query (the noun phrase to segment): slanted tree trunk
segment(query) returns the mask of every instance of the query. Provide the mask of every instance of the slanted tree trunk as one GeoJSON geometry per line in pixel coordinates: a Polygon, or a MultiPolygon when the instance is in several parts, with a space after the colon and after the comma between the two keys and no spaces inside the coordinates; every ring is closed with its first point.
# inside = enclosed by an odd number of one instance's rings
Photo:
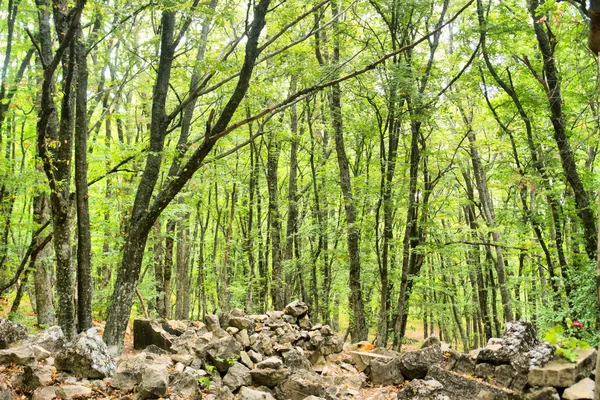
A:
{"type": "MultiPolygon", "coordinates": [[[[483,168],[477,147],[475,134],[470,125],[470,119],[466,115],[462,115],[469,129],[468,136],[470,147],[471,159],[477,188],[484,217],[489,228],[492,229],[491,235],[494,242],[500,244],[501,237],[497,227],[493,203],[487,184],[486,174],[483,168]]],[[[501,246],[495,246],[496,253],[495,266],[502,303],[505,322],[513,321],[514,318],[510,300],[510,296],[506,284],[503,250],[501,246]]]]}
{"type": "Polygon", "coordinates": [[[108,345],[117,347],[118,352],[122,348],[123,340],[142,263],[144,251],[149,232],[155,220],[175,197],[198,169],[219,138],[226,130],[234,114],[247,92],[255,63],[260,53],[259,44],[260,33],[265,25],[265,19],[269,6],[270,0],[262,0],[254,6],[252,12],[253,19],[247,30],[247,39],[243,64],[240,70],[238,81],[231,95],[214,125],[211,116],[207,124],[206,139],[194,152],[173,178],[154,197],[154,190],[159,176],[165,139],[169,125],[178,113],[166,115],[166,102],[171,76],[171,69],[175,50],[190,24],[185,24],[174,41],[175,12],[165,9],[162,14],[161,51],[156,82],[154,88],[149,151],[147,155],[146,163],[136,195],[121,264],[118,272],[103,338],[108,345]]]}
{"type": "Polygon", "coordinates": [[[591,260],[596,260],[597,246],[597,234],[596,219],[594,215],[588,193],[584,187],[578,172],[573,152],[568,137],[565,118],[563,111],[563,104],[560,85],[559,74],[555,61],[554,50],[556,39],[551,31],[545,28],[545,24],[540,20],[541,16],[536,15],[539,0],[529,0],[529,7],[538,44],[543,60],[543,76],[540,81],[546,93],[550,110],[550,118],[553,128],[554,138],[557,144],[564,174],[573,192],[578,213],[583,230],[586,253],[591,260]]]}

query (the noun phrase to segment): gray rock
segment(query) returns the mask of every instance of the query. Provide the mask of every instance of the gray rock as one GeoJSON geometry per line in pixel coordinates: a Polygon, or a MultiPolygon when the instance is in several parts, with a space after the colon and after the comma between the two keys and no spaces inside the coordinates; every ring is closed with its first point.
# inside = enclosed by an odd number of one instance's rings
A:
{"type": "MultiPolygon", "coordinates": [[[[9,386],[5,383],[4,382],[0,382],[0,400],[11,400],[13,399],[13,395],[11,390],[9,386]]],[[[16,394],[15,397],[16,399],[16,394]]]]}
{"type": "Polygon", "coordinates": [[[333,329],[328,325],[323,325],[319,330],[319,331],[323,337],[333,336],[334,334],[333,329]]]}
{"type": "Polygon", "coordinates": [[[292,371],[301,370],[310,370],[313,368],[311,363],[301,350],[295,348],[283,353],[283,357],[285,365],[292,371]]]}
{"type": "Polygon", "coordinates": [[[171,356],[171,359],[176,363],[181,363],[186,366],[188,366],[192,363],[193,359],[193,357],[189,354],[175,354],[171,356]]]}
{"type": "Polygon", "coordinates": [[[206,326],[206,329],[211,332],[217,328],[220,328],[219,318],[216,315],[212,314],[206,314],[204,318],[204,322],[206,326]]]}
{"type": "Polygon", "coordinates": [[[309,329],[313,326],[312,325],[308,316],[309,315],[305,315],[302,317],[298,318],[298,324],[300,328],[308,330],[309,329]]]}
{"type": "Polygon", "coordinates": [[[440,393],[453,399],[470,400],[481,400],[485,399],[502,400],[520,400],[520,394],[508,389],[500,388],[477,380],[471,379],[463,375],[450,371],[445,370],[438,365],[432,365],[427,374],[426,379],[432,379],[437,381],[442,384],[442,389],[440,393]]]}
{"type": "Polygon", "coordinates": [[[250,369],[242,364],[237,362],[228,369],[227,373],[223,379],[223,384],[230,388],[233,392],[242,386],[252,385],[252,377],[250,374],[250,369]]]}
{"type": "Polygon", "coordinates": [[[527,371],[533,367],[539,367],[551,360],[554,354],[554,348],[551,344],[538,341],[537,334],[535,328],[530,322],[523,321],[507,322],[505,333],[501,339],[496,338],[490,339],[487,346],[479,351],[477,358],[477,362],[484,362],[497,365],[510,363],[517,371],[527,371]]]}
{"type": "Polygon", "coordinates": [[[249,347],[250,346],[250,342],[248,332],[246,329],[242,329],[234,336],[237,341],[245,348],[249,347]]]}
{"type": "Polygon", "coordinates": [[[331,400],[345,398],[348,394],[353,393],[358,394],[357,390],[364,384],[364,375],[360,374],[352,375],[328,376],[322,376],[310,371],[298,371],[290,376],[280,385],[275,390],[275,397],[279,399],[294,400],[303,400],[310,395],[331,400]]]}
{"type": "Polygon", "coordinates": [[[18,387],[31,392],[40,387],[49,386],[53,381],[53,368],[49,366],[25,366],[23,372],[23,373],[15,376],[13,383],[13,387],[18,387]]]}
{"type": "Polygon", "coordinates": [[[227,372],[228,368],[236,362],[239,358],[239,354],[243,349],[240,343],[230,336],[228,334],[227,337],[222,338],[210,343],[209,348],[206,352],[214,366],[222,373],[227,372]]]}
{"type": "Polygon", "coordinates": [[[586,378],[567,388],[563,393],[562,397],[566,400],[581,400],[594,399],[594,393],[595,383],[591,378],[586,378]]]}
{"type": "Polygon", "coordinates": [[[111,387],[126,391],[131,390],[137,384],[141,382],[142,372],[148,365],[157,364],[170,364],[170,360],[167,359],[153,353],[142,352],[136,355],[130,356],[123,356],[119,359],[115,375],[110,379],[109,383],[111,387]]]}
{"type": "Polygon", "coordinates": [[[141,400],[151,398],[161,398],[166,395],[168,387],[168,379],[169,373],[166,365],[162,364],[153,364],[146,367],[142,373],[140,385],[138,387],[137,398],[141,400]]]}
{"type": "Polygon", "coordinates": [[[239,400],[275,400],[275,398],[269,393],[262,391],[251,389],[245,386],[240,388],[239,393],[238,391],[239,400]]]}
{"type": "Polygon", "coordinates": [[[256,363],[260,362],[263,360],[263,356],[260,353],[253,350],[249,350],[248,353],[248,355],[253,362],[256,363]]]}
{"type": "Polygon", "coordinates": [[[400,358],[401,364],[401,371],[404,377],[409,380],[417,379],[421,379],[425,377],[428,371],[431,366],[440,364],[444,359],[441,348],[432,346],[417,350],[401,353],[400,358]]]}
{"type": "Polygon", "coordinates": [[[283,361],[278,357],[273,356],[266,359],[258,363],[257,362],[256,368],[261,369],[281,369],[283,366],[283,361]]]}
{"type": "Polygon", "coordinates": [[[72,342],[66,345],[64,349],[58,353],[55,359],[55,365],[58,370],[70,371],[82,378],[87,378],[100,379],[111,376],[115,373],[116,367],[115,362],[106,345],[97,334],[95,328],[92,328],[87,331],[82,333],[72,342]]]}
{"type": "Polygon", "coordinates": [[[252,369],[255,367],[255,364],[251,359],[246,351],[241,351],[240,354],[240,361],[249,368],[252,369]]]}
{"type": "Polygon", "coordinates": [[[262,385],[267,387],[272,388],[278,385],[286,380],[290,373],[289,369],[284,368],[280,369],[255,369],[250,371],[251,377],[252,375],[252,380],[255,385],[262,385]]]}
{"type": "Polygon", "coordinates": [[[173,336],[164,327],[166,326],[166,322],[162,320],[140,319],[136,319],[133,326],[134,342],[134,349],[140,349],[138,350],[146,349],[149,345],[154,345],[164,350],[168,351],[171,349],[173,336]]]}
{"type": "Polygon", "coordinates": [[[443,385],[439,382],[433,379],[427,380],[415,379],[408,385],[403,388],[398,392],[397,399],[410,399],[423,400],[436,399],[435,394],[437,393],[439,394],[443,388],[443,385]]]}
{"type": "Polygon", "coordinates": [[[240,330],[247,330],[251,328],[252,324],[251,320],[245,317],[235,316],[231,316],[228,322],[229,326],[232,327],[236,328],[240,330]]]}
{"type": "Polygon", "coordinates": [[[528,382],[530,386],[540,386],[567,387],[571,386],[582,379],[588,377],[592,372],[596,363],[596,351],[593,347],[579,352],[579,359],[574,363],[569,362],[561,359],[554,359],[543,367],[534,367],[529,370],[528,377],[528,382]]]}
{"type": "Polygon", "coordinates": [[[391,360],[373,359],[370,364],[369,375],[370,382],[374,385],[382,385],[386,386],[391,385],[397,385],[405,381],[401,371],[401,362],[399,358],[392,358],[391,360]]]}
{"type": "Polygon", "coordinates": [[[32,400],[53,400],[57,395],[56,387],[41,387],[43,388],[39,388],[34,391],[32,396],[32,400]]]}
{"type": "Polygon", "coordinates": [[[202,399],[201,387],[198,380],[201,376],[195,371],[190,368],[185,368],[183,371],[172,374],[169,380],[170,384],[169,385],[171,392],[175,393],[183,399],[194,400],[198,400],[202,399]]]}
{"type": "Polygon", "coordinates": [[[335,336],[329,336],[325,337],[324,341],[320,349],[321,353],[325,356],[332,354],[339,353],[343,350],[344,341],[341,337],[335,336]]]}
{"type": "Polygon", "coordinates": [[[501,365],[495,367],[495,373],[496,383],[501,386],[510,387],[513,380],[517,374],[516,370],[510,365],[505,364],[501,365]]]}
{"type": "Polygon", "coordinates": [[[146,353],[150,353],[160,355],[165,355],[170,354],[170,352],[161,348],[154,344],[152,344],[147,346],[146,346],[143,351],[146,353]]]}
{"type": "Polygon", "coordinates": [[[495,371],[495,367],[493,364],[485,363],[476,364],[476,365],[474,373],[474,376],[486,379],[494,377],[495,371]]]}
{"type": "Polygon", "coordinates": [[[13,363],[19,365],[30,365],[35,363],[35,356],[31,346],[19,346],[21,347],[16,347],[0,350],[0,364],[8,364],[13,363]]]}
{"type": "Polygon", "coordinates": [[[62,399],[68,400],[78,398],[90,396],[93,390],[88,387],[79,385],[64,385],[56,388],[56,394],[62,399]]]}
{"type": "Polygon", "coordinates": [[[60,351],[65,346],[66,342],[62,329],[58,326],[54,326],[45,330],[34,337],[31,341],[32,344],[39,346],[43,348],[47,351],[51,353],[56,353],[60,351]]]}
{"type": "Polygon", "coordinates": [[[308,312],[308,305],[304,303],[299,300],[295,300],[287,305],[284,310],[284,313],[292,316],[298,318],[298,317],[302,317],[304,315],[308,312]]]}
{"type": "Polygon", "coordinates": [[[552,387],[547,387],[543,388],[537,389],[532,390],[528,393],[523,396],[523,400],[560,400],[560,397],[556,389],[552,387]]]}
{"type": "Polygon", "coordinates": [[[423,349],[423,348],[432,347],[441,347],[441,342],[439,338],[436,334],[432,334],[426,338],[420,348],[423,349]]]}
{"type": "Polygon", "coordinates": [[[27,328],[21,324],[15,323],[9,320],[0,318],[0,349],[6,349],[12,344],[17,342],[28,338],[27,332],[27,328]]]}

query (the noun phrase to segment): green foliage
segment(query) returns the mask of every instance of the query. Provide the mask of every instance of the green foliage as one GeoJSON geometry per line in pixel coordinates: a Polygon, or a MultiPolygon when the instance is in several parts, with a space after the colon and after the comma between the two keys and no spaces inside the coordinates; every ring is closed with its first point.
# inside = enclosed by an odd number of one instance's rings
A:
{"type": "Polygon", "coordinates": [[[555,325],[553,329],[548,329],[545,333],[545,340],[553,344],[556,348],[556,353],[559,355],[572,362],[578,361],[579,355],[579,351],[587,349],[591,346],[588,343],[584,341],[568,335],[573,332],[570,327],[574,323],[570,320],[565,321],[569,327],[566,332],[560,324],[555,325]]]}

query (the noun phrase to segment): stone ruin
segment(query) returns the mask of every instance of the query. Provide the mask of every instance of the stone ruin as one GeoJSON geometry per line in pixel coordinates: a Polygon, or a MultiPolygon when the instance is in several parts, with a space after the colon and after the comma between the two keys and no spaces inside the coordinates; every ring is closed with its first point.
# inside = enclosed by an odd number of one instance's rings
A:
{"type": "Polygon", "coordinates": [[[432,335],[419,350],[398,353],[363,343],[351,348],[326,325],[311,324],[305,303],[294,301],[283,310],[260,315],[247,315],[239,309],[217,315],[207,315],[203,322],[146,319],[134,320],[134,350],[114,359],[94,328],[82,333],[72,343],[65,343],[60,327],[53,327],[35,336],[27,335],[25,327],[0,319],[0,399],[31,398],[37,400],[89,398],[149,399],[282,400],[322,400],[345,399],[368,400],[406,399],[427,400],[510,400],[593,399],[593,380],[589,378],[595,365],[595,349],[584,350],[575,364],[554,358],[554,346],[538,340],[534,327],[528,322],[508,323],[504,337],[491,339],[487,346],[467,354],[456,351],[432,335]]]}

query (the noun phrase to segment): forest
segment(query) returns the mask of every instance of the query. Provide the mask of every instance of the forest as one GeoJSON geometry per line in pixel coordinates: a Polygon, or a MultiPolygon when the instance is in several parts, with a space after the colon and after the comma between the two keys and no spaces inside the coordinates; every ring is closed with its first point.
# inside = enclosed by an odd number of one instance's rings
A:
{"type": "Polygon", "coordinates": [[[41,328],[59,324],[68,339],[99,321],[104,325],[103,340],[119,349],[131,318],[149,316],[185,320],[235,308],[258,314],[281,309],[294,298],[309,304],[311,319],[325,323],[352,342],[370,340],[380,347],[401,348],[410,332],[435,333],[467,352],[500,335],[506,321],[531,320],[541,332],[559,323],[580,327],[576,335],[596,345],[600,323],[596,282],[600,99],[597,52],[600,48],[600,3],[589,5],[583,0],[247,0],[0,0],[0,315],[41,328]]]}

